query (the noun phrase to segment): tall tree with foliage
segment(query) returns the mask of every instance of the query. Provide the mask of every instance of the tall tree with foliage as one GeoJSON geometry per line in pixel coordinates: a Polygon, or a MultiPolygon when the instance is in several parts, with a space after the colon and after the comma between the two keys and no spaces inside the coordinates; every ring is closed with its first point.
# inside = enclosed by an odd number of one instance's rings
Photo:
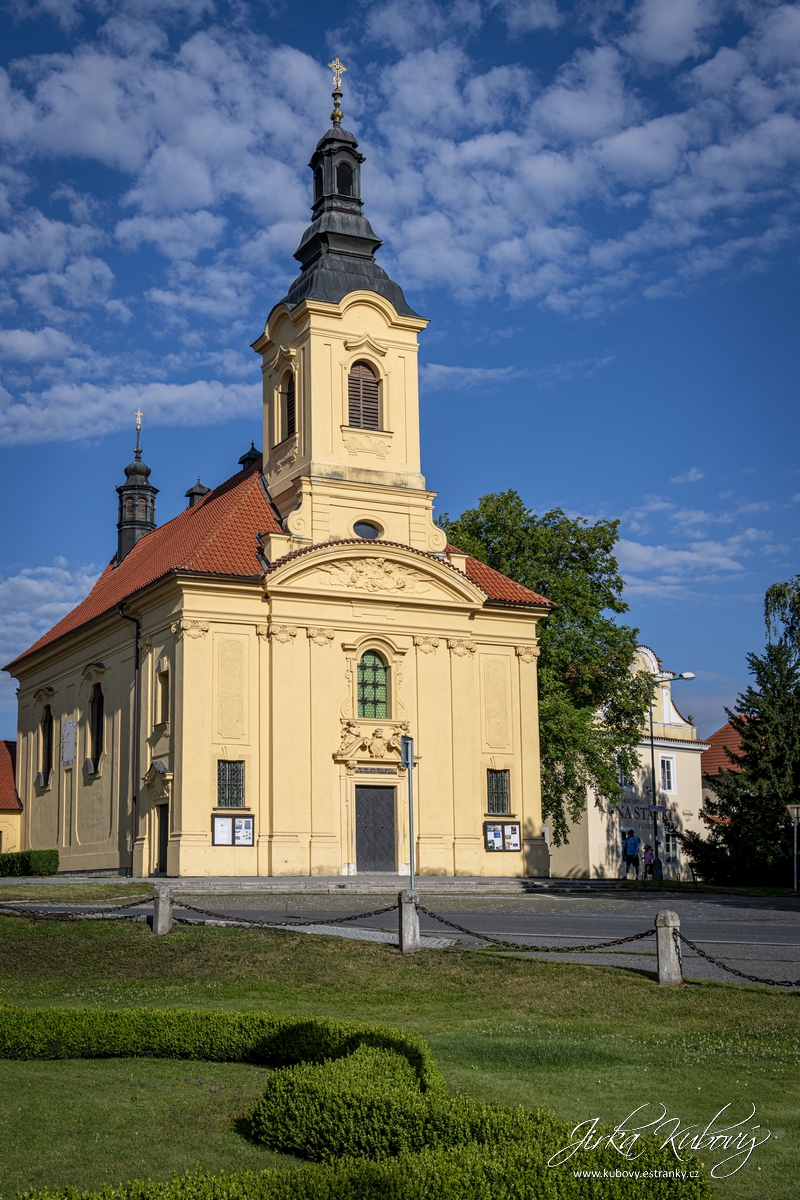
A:
{"type": "Polygon", "coordinates": [[[738,697],[734,711],[726,709],[729,721],[741,740],[739,752],[726,751],[734,769],[722,771],[713,787],[718,799],[705,801],[705,812],[712,818],[708,840],[697,834],[687,834],[680,840],[691,862],[701,876],[713,883],[789,886],[791,882],[792,824],[786,805],[800,802],[800,577],[771,587],[766,593],[764,614],[768,640],[763,654],[746,656],[754,682],[738,697]]]}
{"type": "Polygon", "coordinates": [[[585,809],[589,788],[599,803],[616,804],[620,797],[620,771],[632,776],[639,765],[637,747],[650,694],[648,675],[631,671],[638,630],[613,619],[629,608],[622,598],[623,583],[613,551],[618,537],[618,521],[570,519],[558,508],[540,516],[526,508],[517,491],[481,496],[478,505],[452,521],[447,513],[439,519],[452,544],[560,605],[540,628],[541,654],[539,664],[543,815],[550,823],[556,844],[567,840],[568,820],[577,821],[585,809]]]}

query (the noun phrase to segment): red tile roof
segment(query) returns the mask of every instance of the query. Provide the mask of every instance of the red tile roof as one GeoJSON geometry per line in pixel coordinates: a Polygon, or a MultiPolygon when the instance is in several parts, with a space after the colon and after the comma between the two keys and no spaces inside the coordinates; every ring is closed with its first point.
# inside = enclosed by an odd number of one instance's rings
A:
{"type": "Polygon", "coordinates": [[[735,753],[740,752],[740,736],[733,728],[729,722],[705,740],[710,744],[710,748],[701,755],[701,768],[703,776],[714,776],[719,774],[721,770],[737,772],[742,769],[730,760],[725,752],[726,747],[735,753]]]}
{"type": "MultiPolygon", "coordinates": [[[[518,605],[534,605],[540,607],[557,608],[554,602],[509,578],[475,558],[468,556],[466,563],[466,573],[471,580],[484,590],[489,598],[497,602],[518,605]]],[[[458,552],[455,547],[449,546],[449,550],[458,552]]]]}
{"type": "Polygon", "coordinates": [[[247,470],[239,472],[167,523],[143,537],[119,565],[109,564],[87,597],[38,641],[4,669],[11,670],[28,655],[115,608],[139,591],[175,570],[234,577],[259,578],[264,571],[257,556],[259,545],[256,535],[260,532],[282,532],[281,528],[263,485],[260,460],[247,470]]]}
{"type": "MultiPolygon", "coordinates": [[[[112,559],[85,600],[4,669],[12,671],[29,655],[112,610],[148,586],[175,571],[257,579],[265,573],[256,534],[283,531],[263,484],[260,459],[247,470],[238,473],[175,518],[143,537],[117,567],[112,559]]],[[[490,602],[512,605],[556,608],[553,602],[507,577],[474,558],[467,555],[466,574],[486,595],[490,602]]],[[[294,551],[267,567],[269,572],[285,561],[316,548],[311,546],[294,551]]],[[[341,539],[332,544],[362,544],[362,539],[341,539]]],[[[453,545],[447,549],[460,554],[453,545]]]]}
{"type": "Polygon", "coordinates": [[[15,783],[16,745],[15,741],[0,740],[0,811],[19,811],[23,808],[17,793],[15,783]]]}

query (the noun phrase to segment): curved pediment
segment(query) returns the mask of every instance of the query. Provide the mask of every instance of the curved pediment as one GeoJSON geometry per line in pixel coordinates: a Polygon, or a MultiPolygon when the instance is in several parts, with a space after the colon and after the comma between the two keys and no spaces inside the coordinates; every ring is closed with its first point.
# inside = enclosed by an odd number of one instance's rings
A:
{"type": "Polygon", "coordinates": [[[369,543],[361,541],[326,544],[311,548],[278,564],[265,578],[265,589],[270,593],[281,590],[328,595],[392,600],[435,605],[443,603],[476,609],[483,606],[486,596],[480,588],[455,568],[435,557],[409,548],[383,542],[369,543]]]}

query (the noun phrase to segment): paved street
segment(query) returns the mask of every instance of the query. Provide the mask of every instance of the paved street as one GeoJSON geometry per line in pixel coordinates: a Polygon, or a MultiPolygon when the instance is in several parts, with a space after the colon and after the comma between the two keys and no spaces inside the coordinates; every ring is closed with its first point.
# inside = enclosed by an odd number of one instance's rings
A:
{"type": "MultiPolygon", "coordinates": [[[[584,945],[627,936],[652,928],[656,912],[669,907],[680,915],[682,933],[708,953],[745,972],[776,980],[800,980],[800,901],[792,897],[779,898],[714,896],[687,892],[651,893],[585,890],[582,894],[547,886],[531,894],[473,894],[447,889],[444,881],[420,880],[419,891],[422,906],[473,932],[474,937],[450,928],[423,913],[420,927],[429,947],[453,945],[478,946],[483,935],[528,946],[584,945]]],[[[385,886],[382,893],[292,893],[258,892],[256,880],[238,894],[209,894],[206,880],[203,893],[185,897],[187,902],[207,910],[221,920],[256,920],[314,925],[321,932],[345,934],[350,929],[371,940],[395,940],[397,917],[395,912],[363,918],[345,925],[327,925],[334,918],[392,905],[395,897],[385,886]]],[[[536,956],[650,972],[655,970],[655,938],[650,938],[597,952],[554,954],[536,952],[536,956]]],[[[707,962],[684,945],[684,976],[734,981],[736,977],[707,962]]],[[[175,916],[203,920],[204,916],[181,906],[178,899],[175,916]]],[[[149,904],[127,911],[132,916],[153,912],[149,904]]],[[[55,887],[52,908],[76,912],[76,906],[58,905],[55,887]]]]}

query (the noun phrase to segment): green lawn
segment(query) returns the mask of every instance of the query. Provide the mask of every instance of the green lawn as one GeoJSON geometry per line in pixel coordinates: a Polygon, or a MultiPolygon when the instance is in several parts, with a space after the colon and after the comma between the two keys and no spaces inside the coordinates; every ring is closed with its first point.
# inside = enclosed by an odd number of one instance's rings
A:
{"type": "MultiPolygon", "coordinates": [[[[720,1200],[788,1200],[796,1195],[798,1169],[800,1030],[797,995],[774,990],[706,982],[676,990],[659,989],[645,974],[617,969],[545,962],[486,952],[428,951],[404,960],[393,947],[288,933],[196,927],[157,939],[142,924],[93,922],[61,924],[0,917],[0,1000],[26,1005],[178,1005],[326,1015],[400,1025],[427,1038],[451,1087],[485,1100],[548,1106],[567,1118],[618,1121],[640,1104],[661,1102],[685,1122],[709,1120],[726,1102],[758,1104],[758,1120],[776,1134],[731,1181],[714,1185],[720,1200]]],[[[162,1177],[195,1162],[214,1170],[277,1161],[249,1143],[237,1130],[237,1119],[261,1085],[262,1070],[236,1065],[121,1060],[96,1062],[0,1063],[0,1087],[7,1102],[0,1106],[0,1193],[8,1199],[23,1187],[72,1183],[87,1187],[135,1176],[162,1177]]]]}

